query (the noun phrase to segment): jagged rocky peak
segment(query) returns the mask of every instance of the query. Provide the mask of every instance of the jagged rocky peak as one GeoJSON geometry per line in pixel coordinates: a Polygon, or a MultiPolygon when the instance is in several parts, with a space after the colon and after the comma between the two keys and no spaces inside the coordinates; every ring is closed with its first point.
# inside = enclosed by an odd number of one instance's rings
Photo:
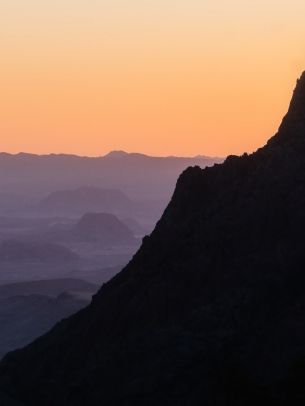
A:
{"type": "Polygon", "coordinates": [[[296,139],[305,138],[305,70],[297,82],[289,107],[288,111],[283,120],[275,137],[271,139],[271,143],[274,143],[278,141],[291,143],[292,139],[296,139]]]}
{"type": "Polygon", "coordinates": [[[305,71],[304,71],[300,78],[297,80],[297,84],[291,101],[288,113],[298,120],[305,120],[305,71]]]}

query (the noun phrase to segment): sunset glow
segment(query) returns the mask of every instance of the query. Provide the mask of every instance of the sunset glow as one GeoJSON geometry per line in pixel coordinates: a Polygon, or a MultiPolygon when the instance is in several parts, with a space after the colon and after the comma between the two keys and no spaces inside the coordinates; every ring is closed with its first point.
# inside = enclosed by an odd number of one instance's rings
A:
{"type": "Polygon", "coordinates": [[[74,153],[82,155],[102,155],[113,149],[142,152],[153,155],[223,155],[255,150],[274,134],[287,106],[295,80],[305,68],[305,2],[300,0],[242,0],[207,1],[203,0],[44,0],[2,0],[0,7],[1,73],[0,116],[1,150],[14,153],[22,151],[38,153],[74,153]]]}

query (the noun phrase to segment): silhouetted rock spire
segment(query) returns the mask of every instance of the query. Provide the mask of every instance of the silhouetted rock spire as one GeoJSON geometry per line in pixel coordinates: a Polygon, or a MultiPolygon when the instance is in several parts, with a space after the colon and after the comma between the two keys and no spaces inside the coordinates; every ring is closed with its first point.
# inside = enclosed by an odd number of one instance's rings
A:
{"type": "Polygon", "coordinates": [[[305,142],[305,70],[297,82],[289,107],[288,111],[283,120],[275,137],[270,140],[271,143],[283,142],[291,144],[294,140],[291,138],[297,139],[303,136],[305,142]]]}
{"type": "Polygon", "coordinates": [[[297,80],[297,84],[293,94],[288,113],[286,117],[288,119],[296,121],[305,121],[305,71],[304,71],[300,78],[297,80]]]}

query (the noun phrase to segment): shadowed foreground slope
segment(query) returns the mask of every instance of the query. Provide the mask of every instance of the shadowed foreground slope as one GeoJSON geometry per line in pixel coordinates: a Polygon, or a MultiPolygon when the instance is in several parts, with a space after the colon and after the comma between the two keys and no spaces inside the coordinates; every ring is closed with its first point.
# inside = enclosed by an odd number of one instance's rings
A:
{"type": "Polygon", "coordinates": [[[26,348],[6,356],[0,367],[0,386],[4,394],[31,406],[42,405],[94,406],[99,405],[183,405],[234,406],[303,404],[305,397],[304,381],[305,369],[305,165],[305,73],[299,81],[288,113],[275,137],[254,154],[228,158],[224,164],[202,170],[197,167],[187,169],[179,178],[173,198],[151,236],[144,239],[142,247],[126,268],[100,290],[89,307],[59,324],[49,333],[26,348]]]}

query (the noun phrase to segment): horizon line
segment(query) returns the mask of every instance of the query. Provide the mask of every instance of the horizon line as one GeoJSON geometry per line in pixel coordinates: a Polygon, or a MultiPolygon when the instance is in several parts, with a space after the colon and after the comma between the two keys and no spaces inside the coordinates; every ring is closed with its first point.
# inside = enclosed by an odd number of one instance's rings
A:
{"type": "Polygon", "coordinates": [[[126,156],[140,156],[149,158],[170,159],[224,159],[228,156],[212,156],[200,154],[195,155],[191,156],[171,155],[166,155],[162,156],[158,155],[151,155],[146,153],[138,152],[128,152],[124,150],[112,150],[107,153],[103,155],[81,155],[74,153],[57,153],[53,152],[47,153],[35,153],[22,151],[15,153],[3,151],[0,151],[0,157],[4,155],[14,157],[22,156],[45,157],[66,157],[85,158],[90,159],[111,158],[120,158],[126,156]]]}

